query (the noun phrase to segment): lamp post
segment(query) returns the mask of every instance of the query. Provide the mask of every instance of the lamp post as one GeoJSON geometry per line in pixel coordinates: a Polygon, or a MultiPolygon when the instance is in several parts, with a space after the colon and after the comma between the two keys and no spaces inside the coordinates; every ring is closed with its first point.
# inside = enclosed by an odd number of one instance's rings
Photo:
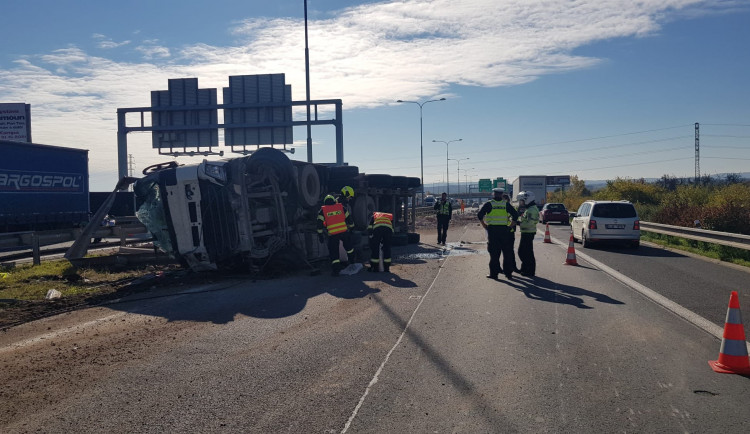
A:
{"type": "Polygon", "coordinates": [[[459,169],[463,171],[464,171],[465,180],[465,184],[467,188],[467,194],[469,193],[468,182],[468,172],[471,170],[475,170],[475,168],[470,168],[466,169],[459,169]]]}
{"type": "Polygon", "coordinates": [[[449,158],[448,159],[449,154],[448,152],[449,148],[449,144],[453,142],[458,142],[463,140],[461,138],[453,140],[447,141],[436,140],[432,140],[432,142],[443,143],[447,144],[446,145],[446,179],[447,191],[446,191],[449,195],[450,191],[449,186],[448,164],[449,158]]]}
{"type": "Polygon", "coordinates": [[[432,102],[444,101],[447,98],[439,98],[441,99],[428,100],[423,102],[400,100],[395,101],[401,103],[413,103],[418,105],[420,110],[420,158],[421,178],[420,176],[421,184],[421,190],[422,204],[424,204],[424,176],[423,153],[423,122],[422,109],[425,104],[432,102]]]}
{"type": "Polygon", "coordinates": [[[455,159],[450,159],[448,160],[457,161],[457,178],[458,194],[460,195],[461,192],[460,187],[460,161],[471,159],[468,156],[467,158],[455,159]]]}

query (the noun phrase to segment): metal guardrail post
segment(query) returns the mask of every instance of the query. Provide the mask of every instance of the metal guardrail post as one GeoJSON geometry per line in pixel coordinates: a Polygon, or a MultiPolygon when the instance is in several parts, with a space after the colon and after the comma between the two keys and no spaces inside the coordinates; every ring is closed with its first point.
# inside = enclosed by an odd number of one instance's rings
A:
{"type": "Polygon", "coordinates": [[[40,265],[41,263],[40,245],[39,240],[39,236],[35,232],[31,234],[32,245],[32,249],[33,265],[40,265]]]}

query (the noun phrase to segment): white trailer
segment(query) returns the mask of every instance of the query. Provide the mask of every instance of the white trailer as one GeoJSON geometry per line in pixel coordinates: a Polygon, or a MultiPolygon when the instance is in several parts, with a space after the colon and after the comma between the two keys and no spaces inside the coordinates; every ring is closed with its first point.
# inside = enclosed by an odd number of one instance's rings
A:
{"type": "Polygon", "coordinates": [[[546,201],[547,184],[546,183],[547,177],[542,175],[535,175],[531,176],[520,176],[513,181],[512,186],[512,196],[511,201],[514,206],[517,206],[517,202],[516,198],[518,193],[522,191],[529,191],[533,192],[536,198],[535,202],[540,208],[546,201]]]}

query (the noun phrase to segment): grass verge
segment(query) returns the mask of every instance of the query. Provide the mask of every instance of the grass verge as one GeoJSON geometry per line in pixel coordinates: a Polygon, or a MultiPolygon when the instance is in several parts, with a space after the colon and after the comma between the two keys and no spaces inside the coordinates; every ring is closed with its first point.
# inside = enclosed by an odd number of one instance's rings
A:
{"type": "Polygon", "coordinates": [[[750,267],[750,251],[742,249],[698,241],[667,235],[653,233],[641,231],[641,239],[656,244],[671,248],[685,251],[707,257],[747,267],[750,267]]]}

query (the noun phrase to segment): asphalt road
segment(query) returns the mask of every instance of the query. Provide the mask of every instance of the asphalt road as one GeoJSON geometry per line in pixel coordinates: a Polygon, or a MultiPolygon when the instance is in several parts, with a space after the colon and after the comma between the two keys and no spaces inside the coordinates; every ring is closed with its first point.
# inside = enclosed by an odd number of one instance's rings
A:
{"type": "MultiPolygon", "coordinates": [[[[13,328],[0,335],[0,432],[463,432],[750,432],[750,379],[713,373],[706,362],[718,356],[720,341],[579,258],[580,267],[565,266],[566,246],[535,241],[537,279],[486,280],[487,258],[480,226],[451,227],[447,252],[427,244],[398,248],[392,274],[363,273],[340,277],[300,275],[266,282],[227,278],[209,286],[182,288],[151,294],[150,298],[67,314],[13,328]]],[[[664,292],[697,292],[680,301],[702,300],[707,313],[726,311],[728,296],[724,289],[735,285],[734,269],[697,259],[602,248],[589,251],[601,262],[625,272],[636,272],[640,283],[664,292]],[[701,296],[705,281],[722,281],[701,296]],[[667,288],[655,288],[661,281],[672,282],[667,288]]]]}

